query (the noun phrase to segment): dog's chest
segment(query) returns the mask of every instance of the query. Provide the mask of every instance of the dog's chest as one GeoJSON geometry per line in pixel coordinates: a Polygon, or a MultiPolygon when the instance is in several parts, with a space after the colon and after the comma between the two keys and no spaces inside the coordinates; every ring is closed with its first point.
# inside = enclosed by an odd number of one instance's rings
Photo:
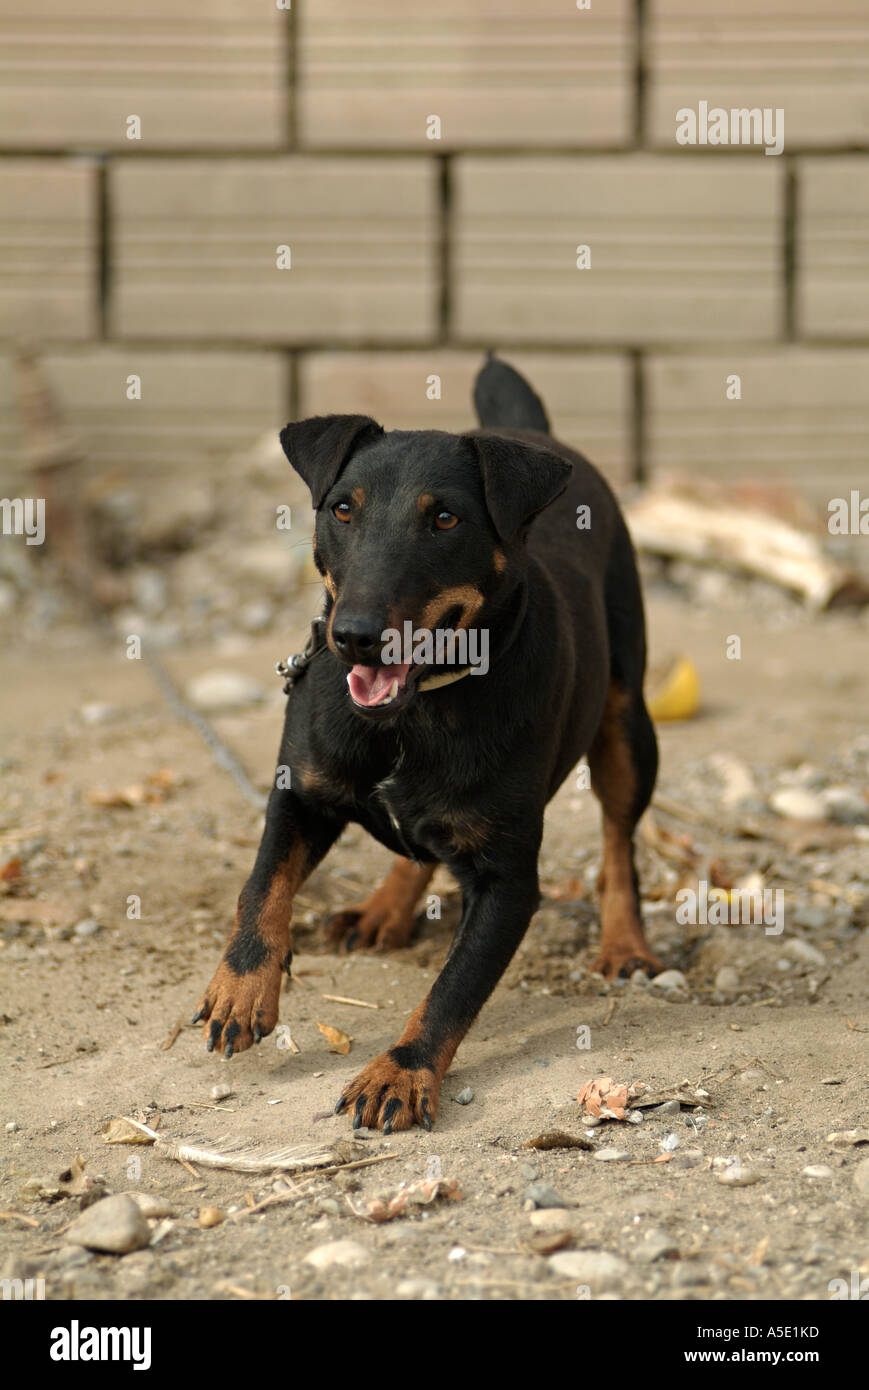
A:
{"type": "Polygon", "coordinates": [[[460,809],[445,799],[437,780],[430,776],[413,779],[399,773],[384,779],[373,788],[370,807],[400,851],[412,858],[433,857],[447,861],[456,856],[476,852],[484,846],[492,829],[490,818],[464,807],[460,809]]]}

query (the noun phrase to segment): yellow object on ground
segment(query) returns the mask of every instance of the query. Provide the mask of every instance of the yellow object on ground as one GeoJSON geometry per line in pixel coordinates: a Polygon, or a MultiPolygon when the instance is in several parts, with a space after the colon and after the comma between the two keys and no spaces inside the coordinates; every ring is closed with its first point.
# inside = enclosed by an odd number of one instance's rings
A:
{"type": "Polygon", "coordinates": [[[700,703],[700,683],[697,669],[690,659],[683,657],[677,659],[654,691],[647,699],[648,712],[654,722],[681,720],[692,718],[698,711],[700,703]]]}

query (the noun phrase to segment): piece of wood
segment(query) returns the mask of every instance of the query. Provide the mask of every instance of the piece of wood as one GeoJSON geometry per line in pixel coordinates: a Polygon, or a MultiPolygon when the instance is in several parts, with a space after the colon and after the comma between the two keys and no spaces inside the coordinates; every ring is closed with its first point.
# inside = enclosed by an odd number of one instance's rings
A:
{"type": "Polygon", "coordinates": [[[625,514],[634,544],[639,550],[667,557],[710,563],[756,575],[800,595],[814,609],[823,610],[835,602],[869,603],[869,588],[848,570],[825,555],[819,538],[761,509],[740,505],[720,493],[692,489],[688,483],[669,482],[650,488],[626,508],[625,514]]]}

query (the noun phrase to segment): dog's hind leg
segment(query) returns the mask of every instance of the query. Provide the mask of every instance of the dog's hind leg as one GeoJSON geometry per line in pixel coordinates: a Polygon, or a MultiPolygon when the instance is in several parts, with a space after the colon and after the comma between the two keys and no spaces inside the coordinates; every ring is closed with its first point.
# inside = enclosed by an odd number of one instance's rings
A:
{"type": "Polygon", "coordinates": [[[650,952],[643,930],[633,844],[634,828],[652,796],[658,764],[657,740],[641,692],[628,690],[613,680],[609,686],[602,721],[588,754],[593,790],[601,803],[603,816],[603,861],[597,884],[601,906],[601,950],[592,968],[611,979],[641,969],[652,975],[664,968],[650,952]]]}
{"type": "Polygon", "coordinates": [[[396,857],[387,878],[362,904],[336,913],[329,920],[326,931],[327,939],[332,945],[348,951],[359,948],[373,948],[379,951],[399,949],[409,944],[414,921],[416,904],[430,881],[437,864],[418,864],[406,858],[396,857]]]}

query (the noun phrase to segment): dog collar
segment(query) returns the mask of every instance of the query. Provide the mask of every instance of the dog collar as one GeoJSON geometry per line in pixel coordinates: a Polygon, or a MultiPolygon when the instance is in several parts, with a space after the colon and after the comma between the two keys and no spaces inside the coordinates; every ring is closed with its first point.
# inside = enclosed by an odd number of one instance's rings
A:
{"type": "MultiPolygon", "coordinates": [[[[326,622],[321,616],[312,620],[309,636],[301,653],[293,654],[283,661],[278,661],[275,666],[276,674],[284,679],[283,692],[288,695],[314,658],[322,651],[326,649],[326,622]]],[[[466,667],[457,671],[423,677],[418,683],[419,692],[426,692],[455,683],[469,674],[471,667],[466,667]]]]}
{"type": "Polygon", "coordinates": [[[469,674],[471,668],[467,667],[457,671],[421,678],[418,683],[419,692],[424,692],[446,686],[460,680],[469,674]]]}

